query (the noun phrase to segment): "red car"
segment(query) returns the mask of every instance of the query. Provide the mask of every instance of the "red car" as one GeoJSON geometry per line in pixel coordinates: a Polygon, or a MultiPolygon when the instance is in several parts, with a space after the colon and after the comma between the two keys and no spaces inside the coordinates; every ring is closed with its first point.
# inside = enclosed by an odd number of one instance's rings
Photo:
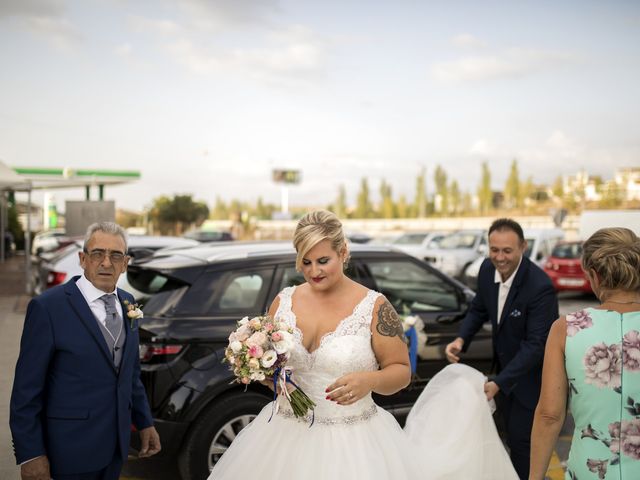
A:
{"type": "Polygon", "coordinates": [[[579,291],[591,294],[592,290],[589,281],[581,266],[582,245],[583,241],[572,241],[570,242],[559,242],[554,248],[544,265],[544,270],[551,279],[556,291],[579,291]]]}

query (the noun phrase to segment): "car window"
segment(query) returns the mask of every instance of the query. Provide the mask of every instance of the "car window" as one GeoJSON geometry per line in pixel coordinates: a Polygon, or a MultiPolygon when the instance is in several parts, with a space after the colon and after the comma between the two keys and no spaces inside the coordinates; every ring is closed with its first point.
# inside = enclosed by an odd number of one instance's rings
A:
{"type": "Polygon", "coordinates": [[[582,251],[582,245],[579,243],[569,243],[565,244],[559,244],[554,247],[552,254],[552,256],[558,258],[573,259],[577,259],[581,257],[582,251]]]}
{"type": "Polygon", "coordinates": [[[269,284],[273,274],[273,268],[255,268],[222,271],[218,270],[206,272],[195,281],[176,307],[176,314],[182,315],[213,316],[227,313],[250,314],[259,314],[263,308],[269,284]]]}
{"type": "Polygon", "coordinates": [[[477,235],[470,233],[464,233],[456,233],[446,237],[440,243],[440,248],[444,249],[473,248],[477,239],[477,235]]]}
{"type": "MultiPolygon", "coordinates": [[[[278,291],[282,291],[285,287],[296,286],[306,282],[302,273],[295,270],[294,264],[282,267],[283,273],[278,291]]],[[[349,277],[360,283],[364,283],[359,280],[360,275],[358,275],[356,262],[352,260],[346,265],[345,274],[349,277]]],[[[365,284],[369,289],[372,285],[365,284]]]]}
{"type": "Polygon", "coordinates": [[[425,267],[408,260],[369,260],[365,263],[375,283],[375,288],[386,296],[397,311],[401,313],[408,310],[414,312],[445,311],[455,310],[459,308],[458,292],[455,286],[425,267]]]}
{"type": "Polygon", "coordinates": [[[426,234],[404,234],[397,239],[392,243],[402,245],[420,245],[426,237],[426,234]]]}

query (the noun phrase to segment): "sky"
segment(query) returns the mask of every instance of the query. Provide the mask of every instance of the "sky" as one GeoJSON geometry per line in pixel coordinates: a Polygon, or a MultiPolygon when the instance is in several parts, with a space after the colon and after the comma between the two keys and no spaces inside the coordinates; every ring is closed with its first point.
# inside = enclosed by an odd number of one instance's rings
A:
{"type": "MultiPolygon", "coordinates": [[[[216,198],[280,203],[281,186],[271,181],[272,169],[300,169],[303,181],[288,188],[290,205],[327,205],[336,199],[339,185],[345,185],[349,203],[354,203],[362,177],[367,177],[374,200],[383,179],[392,185],[393,195],[415,196],[415,176],[425,167],[428,192],[433,192],[433,173],[438,164],[465,190],[476,192],[483,160],[489,162],[494,190],[503,189],[512,159],[517,159],[521,178],[544,184],[580,170],[611,179],[616,168],[640,165],[640,1],[540,1],[298,0],[0,0],[0,160],[13,167],[94,168],[141,171],[139,182],[106,188],[106,199],[116,200],[116,207],[142,211],[159,195],[189,194],[212,205],[216,198]]],[[[84,189],[54,191],[57,202],[84,199],[84,189]]]]}

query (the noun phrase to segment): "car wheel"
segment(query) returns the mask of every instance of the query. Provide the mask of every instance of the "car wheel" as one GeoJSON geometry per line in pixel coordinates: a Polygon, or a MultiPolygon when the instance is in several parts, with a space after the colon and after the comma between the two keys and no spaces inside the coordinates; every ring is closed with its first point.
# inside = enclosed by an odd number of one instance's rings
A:
{"type": "Polygon", "coordinates": [[[210,405],[194,422],[178,458],[178,465],[181,476],[183,480],[200,479],[206,479],[213,467],[240,431],[249,424],[269,401],[268,397],[252,392],[244,392],[224,397],[210,405]]]}

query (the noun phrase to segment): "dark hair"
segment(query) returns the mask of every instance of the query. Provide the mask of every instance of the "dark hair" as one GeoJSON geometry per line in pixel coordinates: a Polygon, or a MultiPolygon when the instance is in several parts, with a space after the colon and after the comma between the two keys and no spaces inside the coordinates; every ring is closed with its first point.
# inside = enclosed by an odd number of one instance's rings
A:
{"type": "Polygon", "coordinates": [[[510,230],[516,233],[521,243],[525,241],[524,236],[523,230],[519,223],[512,219],[508,218],[499,218],[492,223],[489,229],[488,235],[492,235],[490,234],[495,231],[499,231],[510,230]]]}

